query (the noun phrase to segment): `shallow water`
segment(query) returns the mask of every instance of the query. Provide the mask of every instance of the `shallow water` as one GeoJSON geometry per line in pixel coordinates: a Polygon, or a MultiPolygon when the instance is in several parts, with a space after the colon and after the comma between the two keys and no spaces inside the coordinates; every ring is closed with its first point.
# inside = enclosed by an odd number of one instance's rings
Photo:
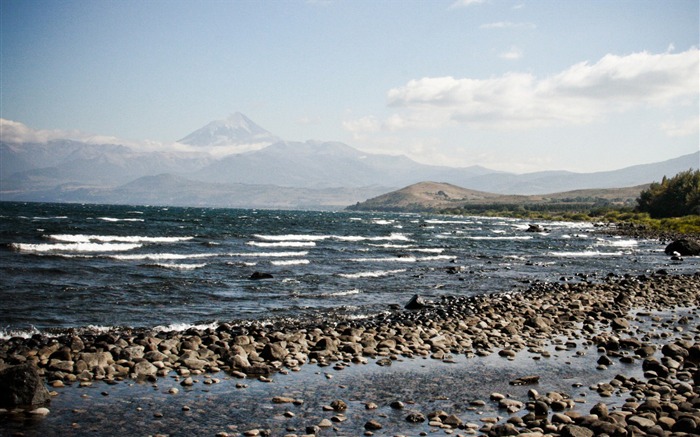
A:
{"type": "MultiPolygon", "coordinates": [[[[413,358],[394,362],[389,368],[376,365],[373,361],[366,365],[352,365],[342,370],[312,365],[303,366],[301,371],[272,377],[273,383],[232,378],[224,374],[211,375],[222,380],[219,384],[204,385],[204,376],[190,389],[183,389],[173,377],[159,380],[156,386],[146,383],[124,382],[114,385],[96,383],[90,388],[63,387],[50,404],[51,414],[41,419],[7,421],[5,431],[21,430],[27,435],[149,435],[161,433],[171,435],[212,435],[222,431],[230,432],[269,428],[275,436],[289,432],[304,433],[305,429],[337,414],[322,409],[336,399],[343,399],[348,405],[345,422],[334,424],[338,430],[326,429],[320,435],[361,435],[365,421],[376,420],[384,426],[374,435],[417,435],[422,431],[431,432],[428,423],[411,424],[404,420],[409,411],[419,411],[426,415],[432,411],[443,410],[464,420],[482,425],[481,417],[509,416],[488,398],[491,392],[501,392],[524,402],[531,387],[543,394],[549,391],[558,391],[586,401],[577,405],[583,411],[588,411],[600,398],[587,387],[591,384],[610,380],[619,372],[631,377],[641,375],[640,366],[617,364],[606,371],[594,371],[598,353],[588,350],[586,356],[577,356],[574,350],[556,351],[551,349],[553,357],[535,361],[532,354],[521,352],[514,361],[496,356],[468,358],[458,355],[452,365],[431,359],[413,358]],[[532,386],[510,386],[509,380],[531,374],[541,375],[540,383],[532,386]],[[286,396],[305,401],[302,405],[272,404],[273,396],[286,396]],[[403,411],[389,407],[394,400],[406,403],[403,411]],[[487,405],[475,408],[468,404],[474,400],[483,400],[487,405]],[[374,402],[380,407],[375,410],[365,410],[365,402],[374,402]],[[178,395],[167,394],[171,386],[180,389],[178,395]],[[235,388],[237,383],[247,384],[247,388],[235,388]],[[294,417],[284,417],[286,411],[294,412],[294,417]],[[583,384],[579,389],[571,386],[576,383],[583,384]],[[181,411],[186,404],[191,411],[181,411]]],[[[621,406],[624,399],[609,399],[621,406]]]]}

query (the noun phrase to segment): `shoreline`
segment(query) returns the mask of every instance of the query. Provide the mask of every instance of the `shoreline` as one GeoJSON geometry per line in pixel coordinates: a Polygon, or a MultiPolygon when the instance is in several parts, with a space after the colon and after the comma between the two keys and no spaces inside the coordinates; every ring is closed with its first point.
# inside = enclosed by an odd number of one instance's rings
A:
{"type": "MultiPolygon", "coordinates": [[[[596,283],[586,281],[584,274],[574,283],[532,283],[527,290],[466,298],[446,296],[435,302],[420,303],[415,310],[402,309],[366,319],[310,324],[305,322],[237,325],[223,323],[216,329],[177,331],[155,333],[145,329],[67,336],[0,340],[0,368],[25,361],[35,362],[51,390],[60,390],[53,403],[73,392],[118,385],[127,393],[134,382],[157,385],[172,380],[183,391],[204,385],[211,387],[263,384],[278,378],[293,379],[313,368],[363,372],[363,364],[374,363],[390,377],[397,361],[421,362],[430,367],[472,365],[480,360],[520,361],[525,354],[534,362],[557,360],[557,351],[597,357],[592,374],[618,363],[657,372],[646,379],[621,377],[604,388],[608,397],[624,388],[644,393],[641,384],[665,387],[657,398],[678,407],[674,410],[699,415],[700,401],[695,390],[700,336],[697,315],[700,298],[700,275],[672,275],[660,270],[654,274],[620,277],[611,275],[596,283]],[[683,309],[684,315],[674,319],[681,324],[655,322],[653,312],[683,309]],[[673,373],[667,365],[672,360],[673,373]]],[[[409,407],[398,408],[394,422],[378,415],[362,424],[330,417],[331,427],[285,429],[289,435],[318,433],[340,435],[370,433],[381,435],[389,429],[398,434],[416,429],[414,424],[463,434],[506,435],[527,431],[565,435],[564,427],[579,427],[599,431],[607,426],[613,435],[633,428],[671,432],[678,420],[689,430],[692,425],[678,413],[673,424],[660,413],[673,407],[654,409],[654,419],[627,421],[632,417],[648,417],[648,410],[636,411],[648,402],[646,394],[631,414],[606,415],[574,413],[575,401],[563,395],[534,395],[530,398],[487,400],[483,403],[507,404],[494,423],[482,422],[476,428],[453,413],[429,417],[431,411],[414,411],[409,422],[409,407]]],[[[206,428],[208,434],[253,435],[255,419],[236,424],[236,429],[227,431],[206,428]]],[[[8,415],[7,423],[17,425],[22,413],[0,409],[0,417],[8,415]]],[[[258,429],[258,435],[278,435],[280,430],[268,425],[270,432],[258,429]]],[[[328,399],[330,411],[337,415],[350,414],[344,409],[332,408],[328,399]]],[[[283,405],[294,404],[295,398],[272,401],[283,405]]],[[[43,421],[62,419],[49,412],[43,421]]],[[[14,432],[23,432],[24,425],[9,428],[14,432]]],[[[436,376],[447,371],[437,369],[436,376]]],[[[547,375],[533,375],[545,380],[547,375]]],[[[700,430],[700,422],[692,430],[700,430]]]]}

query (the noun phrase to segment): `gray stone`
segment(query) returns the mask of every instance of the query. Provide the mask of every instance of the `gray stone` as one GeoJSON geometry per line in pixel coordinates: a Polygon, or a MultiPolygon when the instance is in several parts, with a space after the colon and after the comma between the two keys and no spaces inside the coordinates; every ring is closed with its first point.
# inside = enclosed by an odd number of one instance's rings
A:
{"type": "Polygon", "coordinates": [[[50,401],[50,395],[44,384],[43,380],[39,374],[37,368],[32,364],[27,363],[6,368],[0,372],[0,407],[5,408],[11,408],[19,406],[31,406],[40,405],[50,401]]]}

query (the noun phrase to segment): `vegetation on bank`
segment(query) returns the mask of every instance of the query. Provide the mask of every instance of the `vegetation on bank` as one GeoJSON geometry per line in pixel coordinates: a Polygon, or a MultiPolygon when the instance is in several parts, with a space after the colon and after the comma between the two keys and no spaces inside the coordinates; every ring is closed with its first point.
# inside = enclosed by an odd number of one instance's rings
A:
{"type": "Polygon", "coordinates": [[[637,229],[642,228],[650,231],[700,235],[700,171],[689,170],[678,174],[671,178],[664,177],[661,183],[652,183],[647,190],[642,191],[636,201],[637,205],[622,204],[602,199],[575,199],[579,201],[524,204],[466,204],[459,207],[442,210],[444,214],[502,216],[538,220],[573,221],[588,221],[634,225],[637,229]]]}

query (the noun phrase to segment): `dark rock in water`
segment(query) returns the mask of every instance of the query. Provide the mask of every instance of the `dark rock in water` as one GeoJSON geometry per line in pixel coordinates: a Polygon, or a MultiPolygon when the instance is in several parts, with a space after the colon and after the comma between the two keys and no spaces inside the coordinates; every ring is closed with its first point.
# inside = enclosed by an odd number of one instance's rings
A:
{"type": "Polygon", "coordinates": [[[545,232],[545,229],[540,226],[541,225],[534,224],[530,224],[526,232],[539,233],[545,232]]]}
{"type": "Polygon", "coordinates": [[[377,421],[375,420],[371,420],[367,422],[366,422],[364,426],[364,428],[371,431],[372,430],[378,430],[382,429],[382,425],[377,421]]]}
{"type": "Polygon", "coordinates": [[[514,380],[510,381],[510,385],[521,386],[519,385],[524,385],[537,384],[539,381],[540,377],[536,375],[530,375],[526,376],[520,377],[514,380]]]}
{"type": "Polygon", "coordinates": [[[249,278],[249,279],[254,280],[268,279],[272,279],[273,275],[272,274],[255,271],[249,278]]]}
{"type": "Polygon", "coordinates": [[[668,255],[674,255],[674,252],[677,252],[679,256],[700,256],[700,243],[694,240],[686,238],[681,238],[670,243],[665,249],[665,253],[668,255]]]}
{"type": "Polygon", "coordinates": [[[424,298],[416,294],[411,299],[405,306],[405,309],[414,310],[416,310],[424,308],[428,305],[424,298]]]}
{"type": "Polygon", "coordinates": [[[426,418],[425,417],[422,413],[418,412],[411,412],[406,416],[406,421],[412,423],[418,423],[425,422],[426,418]]]}
{"type": "Polygon", "coordinates": [[[20,365],[9,367],[0,372],[0,407],[9,408],[20,406],[29,406],[40,405],[50,401],[50,395],[44,384],[43,380],[39,374],[37,368],[32,364],[26,363],[20,365]]]}

